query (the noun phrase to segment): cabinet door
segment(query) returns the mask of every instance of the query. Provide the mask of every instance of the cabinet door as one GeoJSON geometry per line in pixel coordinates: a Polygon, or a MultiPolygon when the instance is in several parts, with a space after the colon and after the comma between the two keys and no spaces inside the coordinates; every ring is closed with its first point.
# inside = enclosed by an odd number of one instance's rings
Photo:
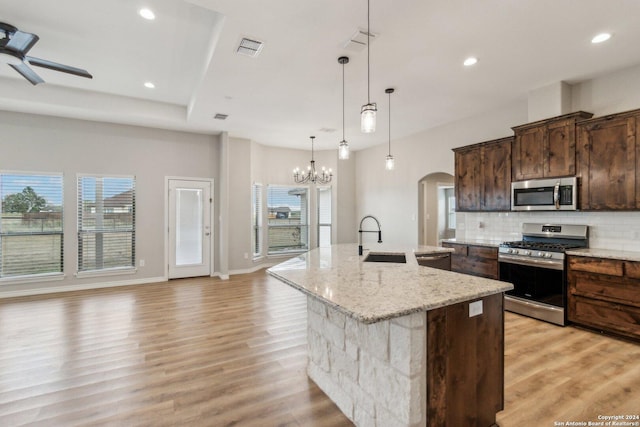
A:
{"type": "Polygon", "coordinates": [[[512,138],[494,144],[490,144],[483,147],[482,154],[482,171],[484,187],[483,190],[483,200],[482,207],[484,211],[510,211],[511,175],[511,154],[512,138]]]}
{"type": "Polygon", "coordinates": [[[544,151],[544,146],[545,124],[527,129],[520,130],[516,132],[515,140],[513,146],[513,180],[523,180],[543,177],[544,151]]]}
{"type": "Polygon", "coordinates": [[[576,174],[576,165],[575,120],[571,119],[548,124],[546,134],[544,140],[544,149],[545,153],[544,160],[544,177],[572,176],[576,174]]]}
{"type": "Polygon", "coordinates": [[[471,149],[462,151],[455,152],[455,183],[457,211],[476,211],[480,210],[480,204],[481,196],[480,191],[482,178],[480,173],[481,155],[481,151],[479,147],[475,147],[471,149]]]}
{"type": "Polygon", "coordinates": [[[636,171],[637,167],[636,152],[636,116],[628,116],[618,117],[614,116],[609,119],[604,119],[584,124],[579,124],[578,147],[579,164],[581,180],[580,209],[623,210],[637,209],[640,205],[638,201],[640,192],[636,188],[636,171]]]}

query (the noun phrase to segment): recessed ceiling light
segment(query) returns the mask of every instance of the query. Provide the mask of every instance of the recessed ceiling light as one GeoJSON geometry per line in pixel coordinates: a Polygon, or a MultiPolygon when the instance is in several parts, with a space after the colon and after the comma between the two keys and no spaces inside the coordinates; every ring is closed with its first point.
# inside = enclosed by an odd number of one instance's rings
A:
{"type": "Polygon", "coordinates": [[[594,44],[596,44],[604,42],[610,39],[611,38],[611,34],[609,33],[600,33],[592,38],[591,42],[594,44]]]}
{"type": "Polygon", "coordinates": [[[153,20],[155,19],[155,15],[153,11],[147,8],[144,8],[139,10],[139,15],[145,19],[149,20],[153,20]]]}
{"type": "Polygon", "coordinates": [[[153,89],[155,88],[155,84],[151,82],[145,82],[144,85],[146,88],[153,89]]]}
{"type": "Polygon", "coordinates": [[[463,66],[470,66],[475,65],[478,61],[479,60],[475,57],[468,57],[468,58],[464,60],[463,64],[465,65],[463,66]]]}

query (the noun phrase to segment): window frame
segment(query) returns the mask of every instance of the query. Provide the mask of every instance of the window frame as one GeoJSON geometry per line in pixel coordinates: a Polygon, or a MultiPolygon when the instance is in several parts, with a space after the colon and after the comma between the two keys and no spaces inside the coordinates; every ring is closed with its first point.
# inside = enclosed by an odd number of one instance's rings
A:
{"type": "MultiPolygon", "coordinates": [[[[301,185],[287,185],[269,184],[267,187],[266,201],[267,223],[267,247],[267,256],[271,257],[275,257],[290,254],[294,254],[307,252],[311,246],[309,229],[311,225],[310,216],[310,190],[309,186],[301,185]],[[304,227],[306,231],[306,236],[305,247],[295,249],[281,250],[272,250],[272,242],[270,238],[272,228],[283,228],[291,225],[292,224],[276,225],[269,223],[270,195],[270,189],[287,189],[291,190],[296,189],[305,189],[305,202],[304,206],[305,218],[305,223],[296,224],[300,227],[302,235],[302,228],[304,227]]],[[[301,220],[302,218],[303,205],[301,202],[301,220]]]]}
{"type": "MultiPolygon", "coordinates": [[[[55,262],[60,265],[60,271],[17,275],[0,277],[0,284],[9,283],[25,283],[42,282],[63,280],[65,278],[64,261],[65,256],[64,249],[64,220],[64,174],[61,172],[55,172],[4,170],[0,170],[0,178],[3,176],[16,176],[14,177],[38,176],[59,179],[60,215],[60,231],[42,232],[34,233],[30,232],[26,233],[6,233],[5,237],[21,235],[27,236],[44,235],[60,235],[60,260],[55,262]]],[[[0,222],[0,265],[2,262],[2,242],[2,225],[0,222]]],[[[3,211],[2,202],[0,198],[0,216],[3,211]]],[[[28,184],[27,187],[32,187],[28,184]]]]}
{"type": "MultiPolygon", "coordinates": [[[[136,263],[136,200],[137,180],[135,175],[100,174],[88,173],[79,173],[76,177],[77,228],[76,240],[77,244],[76,277],[86,277],[103,276],[125,274],[132,274],[137,272],[136,263]],[[82,253],[83,249],[82,239],[83,235],[91,234],[92,230],[83,230],[83,208],[82,188],[81,181],[83,178],[112,179],[131,179],[132,183],[131,187],[132,193],[131,199],[132,203],[131,209],[132,223],[130,230],[122,229],[111,231],[121,233],[131,233],[131,265],[125,265],[81,270],[81,265],[83,257],[82,253]]],[[[93,231],[94,235],[100,232],[93,231]]]]}
{"type": "Polygon", "coordinates": [[[331,185],[324,186],[316,186],[316,220],[317,242],[317,247],[330,247],[333,243],[333,189],[331,185]],[[328,212],[330,221],[329,223],[321,222],[321,207],[321,197],[320,195],[322,191],[328,191],[329,195],[329,205],[328,212]],[[329,245],[321,245],[320,231],[322,227],[328,227],[329,231],[329,245]]]}
{"type": "Polygon", "coordinates": [[[254,261],[263,257],[264,247],[263,240],[263,219],[264,213],[263,190],[264,186],[260,183],[253,183],[251,191],[252,215],[252,230],[251,243],[254,261]]]}

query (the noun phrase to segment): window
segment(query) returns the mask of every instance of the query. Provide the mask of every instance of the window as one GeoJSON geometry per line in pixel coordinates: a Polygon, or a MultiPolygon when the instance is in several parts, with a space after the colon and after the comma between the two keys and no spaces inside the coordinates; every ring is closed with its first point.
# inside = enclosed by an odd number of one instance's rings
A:
{"type": "Polygon", "coordinates": [[[36,275],[52,275],[61,276],[63,269],[63,175],[12,173],[0,173],[1,220],[0,225],[0,278],[12,278],[36,275]]]}
{"type": "Polygon", "coordinates": [[[262,184],[253,184],[252,189],[252,236],[253,258],[259,258],[262,254],[262,217],[263,213],[262,206],[262,184]]]}
{"type": "Polygon", "coordinates": [[[447,213],[446,218],[446,229],[451,230],[455,230],[456,226],[456,205],[455,192],[454,188],[445,188],[446,210],[447,213]]]}
{"type": "Polygon", "coordinates": [[[331,187],[318,187],[317,190],[318,224],[318,247],[326,247],[331,246],[332,241],[331,238],[332,216],[332,194],[331,187]]]}
{"type": "Polygon", "coordinates": [[[272,254],[308,250],[308,228],[309,224],[308,205],[308,188],[300,187],[268,186],[267,200],[268,210],[268,253],[272,254]]]}
{"type": "Polygon", "coordinates": [[[78,272],[135,267],[135,177],[91,176],[84,175],[78,177],[78,272]]]}

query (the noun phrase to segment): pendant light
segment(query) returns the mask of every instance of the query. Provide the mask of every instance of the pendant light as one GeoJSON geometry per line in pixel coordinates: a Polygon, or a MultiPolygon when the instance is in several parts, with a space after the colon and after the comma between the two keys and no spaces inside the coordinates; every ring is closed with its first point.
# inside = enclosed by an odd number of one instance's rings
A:
{"type": "Polygon", "coordinates": [[[394,158],[391,154],[391,149],[390,151],[391,143],[391,95],[394,91],[394,88],[389,88],[384,91],[389,95],[389,131],[388,150],[389,148],[388,154],[386,158],[385,167],[388,170],[393,170],[395,166],[394,163],[394,158]]]}
{"type": "Polygon", "coordinates": [[[340,160],[344,160],[349,159],[349,147],[347,142],[345,139],[345,82],[344,65],[349,62],[349,58],[345,56],[338,57],[338,61],[342,66],[342,124],[343,136],[342,140],[339,144],[338,156],[340,160]]]}
{"type": "Polygon", "coordinates": [[[314,152],[314,142],[315,136],[311,136],[311,155],[312,153],[310,164],[307,168],[307,171],[303,173],[303,171],[296,167],[293,172],[294,176],[294,181],[299,184],[311,183],[314,184],[326,184],[330,182],[332,178],[332,170],[322,167],[320,174],[316,171],[315,167],[314,152]]]}
{"type": "Polygon", "coordinates": [[[367,104],[363,105],[361,109],[361,131],[364,133],[371,133],[375,132],[376,126],[376,117],[377,107],[376,103],[372,103],[370,100],[370,0],[367,0],[367,104]]]}

